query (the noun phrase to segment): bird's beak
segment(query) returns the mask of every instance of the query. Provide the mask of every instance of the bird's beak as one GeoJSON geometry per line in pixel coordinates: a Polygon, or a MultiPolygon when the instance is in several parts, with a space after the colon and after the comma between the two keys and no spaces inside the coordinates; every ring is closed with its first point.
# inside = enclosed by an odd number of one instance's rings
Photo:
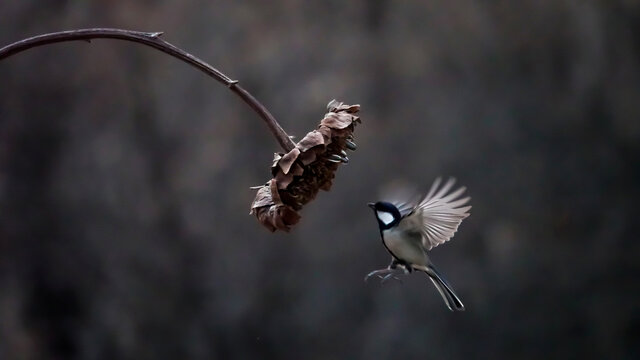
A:
{"type": "Polygon", "coordinates": [[[371,203],[369,203],[366,205],[372,209],[375,209],[375,203],[370,202],[371,203]]]}

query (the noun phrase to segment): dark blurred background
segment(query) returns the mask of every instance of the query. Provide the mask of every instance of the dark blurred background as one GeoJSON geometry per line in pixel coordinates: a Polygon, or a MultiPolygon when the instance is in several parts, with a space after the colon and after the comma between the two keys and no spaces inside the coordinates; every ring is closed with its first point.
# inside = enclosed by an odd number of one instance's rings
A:
{"type": "Polygon", "coordinates": [[[196,55],[236,79],[268,107],[289,133],[299,138],[318,124],[330,99],[361,104],[363,124],[355,130],[359,148],[338,172],[333,188],[303,209],[301,222],[290,234],[266,232],[248,212],[254,193],[247,188],[267,181],[273,152],[280,149],[262,121],[228,89],[185,64],[142,45],[113,40],[57,44],[33,49],[0,62],[0,359],[203,359],[220,358],[337,359],[590,358],[631,359],[640,357],[640,247],[637,214],[640,177],[640,3],[636,1],[474,1],[470,0],[317,2],[87,1],[0,1],[0,45],[45,32],[98,26],[165,32],[164,39],[196,55]],[[466,313],[450,313],[425,275],[415,274],[400,283],[363,283],[364,274],[389,263],[372,214],[365,205],[390,183],[407,183],[427,189],[435,177],[452,175],[469,188],[473,209],[453,241],[432,251],[432,258],[464,300],[466,313]]]}

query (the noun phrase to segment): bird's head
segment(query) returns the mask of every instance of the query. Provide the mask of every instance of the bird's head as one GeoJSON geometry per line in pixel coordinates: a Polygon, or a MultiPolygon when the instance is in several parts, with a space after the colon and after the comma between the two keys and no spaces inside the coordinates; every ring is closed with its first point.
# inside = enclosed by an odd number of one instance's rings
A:
{"type": "Polygon", "coordinates": [[[368,206],[373,209],[379,224],[380,230],[385,230],[396,226],[402,217],[399,211],[396,206],[391,203],[382,201],[379,201],[374,203],[368,203],[368,206]]]}

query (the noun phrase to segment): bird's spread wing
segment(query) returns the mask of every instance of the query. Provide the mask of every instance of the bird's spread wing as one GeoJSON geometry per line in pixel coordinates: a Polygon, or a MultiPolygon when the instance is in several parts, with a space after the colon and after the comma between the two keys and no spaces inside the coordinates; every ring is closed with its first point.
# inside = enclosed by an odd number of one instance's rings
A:
{"type": "Polygon", "coordinates": [[[451,178],[440,188],[441,179],[437,177],[426,196],[414,206],[412,211],[406,215],[406,223],[412,223],[418,226],[419,230],[422,234],[422,240],[424,248],[429,250],[449,240],[454,235],[463,219],[470,215],[468,212],[472,206],[464,206],[470,199],[470,197],[459,198],[467,188],[461,187],[454,191],[449,193],[455,183],[455,179],[451,178]]]}

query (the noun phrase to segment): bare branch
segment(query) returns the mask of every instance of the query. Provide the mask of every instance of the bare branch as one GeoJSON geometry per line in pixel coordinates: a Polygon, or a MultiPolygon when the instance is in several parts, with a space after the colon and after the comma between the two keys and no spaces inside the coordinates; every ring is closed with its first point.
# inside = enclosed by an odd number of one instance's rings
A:
{"type": "Polygon", "coordinates": [[[99,28],[90,28],[58,32],[40,35],[22,40],[8,45],[0,49],[0,60],[37,46],[61,42],[81,40],[89,41],[98,38],[107,38],[124,40],[143,44],[154,48],[190,64],[228,87],[255,111],[265,122],[283,149],[288,152],[294,148],[295,144],[267,109],[247,91],[239,85],[237,80],[233,80],[207,63],[179,48],[161,39],[162,32],[141,32],[121,29],[99,28]]]}

